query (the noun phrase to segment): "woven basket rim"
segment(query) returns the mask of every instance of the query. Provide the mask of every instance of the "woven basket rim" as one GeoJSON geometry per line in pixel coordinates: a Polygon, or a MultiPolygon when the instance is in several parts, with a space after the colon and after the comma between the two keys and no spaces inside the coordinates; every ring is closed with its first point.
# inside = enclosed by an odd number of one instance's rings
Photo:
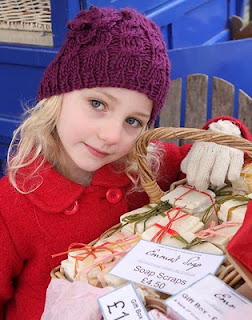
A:
{"type": "Polygon", "coordinates": [[[150,199],[150,203],[155,203],[164,195],[164,191],[160,188],[152,171],[147,162],[147,148],[150,142],[154,140],[167,139],[172,139],[176,138],[192,140],[193,141],[214,142],[221,145],[227,146],[238,149],[248,154],[249,157],[252,158],[252,143],[246,139],[228,134],[193,128],[160,127],[155,129],[148,130],[139,137],[133,150],[131,154],[131,158],[135,161],[138,167],[138,171],[140,176],[141,184],[150,199]]]}

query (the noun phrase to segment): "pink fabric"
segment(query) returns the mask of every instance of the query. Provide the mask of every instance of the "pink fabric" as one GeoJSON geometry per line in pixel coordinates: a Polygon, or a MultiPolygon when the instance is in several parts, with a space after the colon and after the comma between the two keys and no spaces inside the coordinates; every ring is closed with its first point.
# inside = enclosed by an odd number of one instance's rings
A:
{"type": "Polygon", "coordinates": [[[167,314],[165,314],[156,309],[151,310],[148,314],[150,319],[151,320],[181,320],[181,318],[173,312],[167,307],[167,314]]]}
{"type": "Polygon", "coordinates": [[[42,315],[41,320],[67,320],[71,319],[78,320],[102,320],[102,315],[99,306],[97,302],[97,298],[109,292],[107,289],[99,288],[86,284],[80,281],[72,282],[64,280],[56,279],[52,279],[47,290],[46,297],[46,303],[44,312],[42,315]]]}

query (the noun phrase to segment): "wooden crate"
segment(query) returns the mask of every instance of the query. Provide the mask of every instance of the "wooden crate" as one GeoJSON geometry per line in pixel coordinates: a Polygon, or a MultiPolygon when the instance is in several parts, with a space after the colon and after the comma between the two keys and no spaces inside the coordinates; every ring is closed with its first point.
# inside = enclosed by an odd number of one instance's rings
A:
{"type": "Polygon", "coordinates": [[[50,0],[0,0],[0,41],[9,43],[28,44],[48,46],[53,46],[52,38],[51,15],[50,0]]]}

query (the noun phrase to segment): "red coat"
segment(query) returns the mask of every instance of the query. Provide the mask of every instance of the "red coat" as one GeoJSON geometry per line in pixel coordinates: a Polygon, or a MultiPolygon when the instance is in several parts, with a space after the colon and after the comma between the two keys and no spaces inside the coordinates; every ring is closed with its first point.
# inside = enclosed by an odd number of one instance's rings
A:
{"type": "MultiPolygon", "coordinates": [[[[72,242],[88,243],[97,237],[105,230],[119,222],[119,217],[124,213],[148,203],[148,196],[144,193],[135,193],[125,197],[126,193],[130,186],[130,181],[126,175],[114,172],[109,165],[102,168],[95,173],[90,186],[86,187],[77,184],[63,177],[47,164],[42,169],[40,173],[43,179],[41,186],[34,192],[24,195],[17,192],[10,184],[7,175],[0,180],[0,288],[0,319],[4,318],[10,320],[35,320],[40,319],[44,306],[46,289],[50,281],[50,271],[59,264],[66,256],[51,258],[52,254],[65,251],[72,242]],[[115,203],[111,197],[115,190],[115,195],[119,195],[119,202],[115,203]],[[123,193],[121,199],[118,189],[123,193]],[[73,206],[76,201],[75,210],[73,206]]],[[[179,179],[180,175],[180,163],[191,146],[187,145],[180,148],[173,145],[167,144],[165,148],[164,164],[161,168],[160,176],[163,180],[159,183],[163,190],[167,190],[171,183],[179,179]]],[[[248,131],[243,129],[244,136],[250,138],[248,131]]]]}
{"type": "MultiPolygon", "coordinates": [[[[9,300],[6,319],[31,320],[40,319],[44,306],[46,289],[50,280],[50,271],[59,264],[66,256],[51,258],[52,254],[66,251],[69,245],[73,242],[89,243],[107,229],[119,222],[119,218],[123,213],[148,203],[148,196],[143,193],[132,194],[126,200],[125,195],[130,186],[130,180],[126,175],[113,172],[109,166],[105,166],[95,173],[90,187],[81,186],[63,177],[51,167],[42,171],[43,183],[36,191],[26,195],[19,194],[10,184],[7,176],[0,180],[1,193],[0,198],[0,240],[1,246],[0,261],[0,309],[2,314],[5,303],[9,300]],[[122,191],[122,196],[120,201],[116,203],[111,203],[105,193],[114,188],[116,195],[118,189],[122,191]],[[74,202],[78,200],[78,211],[73,215],[65,214],[65,210],[71,210],[74,202]],[[15,278],[14,289],[12,283],[15,278]]],[[[168,147],[165,159],[167,170],[161,185],[166,190],[172,182],[179,179],[180,172],[179,167],[181,162],[188,150],[188,145],[180,149],[173,145],[168,147]]]]}
{"type": "Polygon", "coordinates": [[[248,205],[244,221],[241,227],[229,243],[227,247],[227,250],[229,253],[231,255],[239,261],[252,273],[252,201],[250,201],[248,205]]]}

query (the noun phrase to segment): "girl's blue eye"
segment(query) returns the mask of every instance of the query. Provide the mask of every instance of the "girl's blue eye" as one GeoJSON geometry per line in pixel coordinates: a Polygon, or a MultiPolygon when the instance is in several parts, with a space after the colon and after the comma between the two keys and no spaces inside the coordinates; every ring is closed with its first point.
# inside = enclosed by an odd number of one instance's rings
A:
{"type": "Polygon", "coordinates": [[[99,109],[100,110],[104,108],[104,106],[100,101],[96,100],[91,100],[91,103],[92,107],[96,108],[94,109],[99,109]]]}
{"type": "Polygon", "coordinates": [[[139,122],[137,119],[133,118],[129,118],[127,119],[126,120],[126,121],[129,125],[133,127],[137,127],[141,126],[140,120],[139,122]]]}

